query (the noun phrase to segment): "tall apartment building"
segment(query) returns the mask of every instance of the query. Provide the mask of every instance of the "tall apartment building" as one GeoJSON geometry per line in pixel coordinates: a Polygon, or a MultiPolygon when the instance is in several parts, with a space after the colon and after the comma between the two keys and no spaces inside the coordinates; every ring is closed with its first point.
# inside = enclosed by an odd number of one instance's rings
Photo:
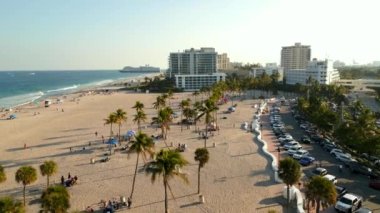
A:
{"type": "Polygon", "coordinates": [[[293,85],[298,83],[301,84],[306,84],[307,80],[311,77],[313,79],[317,81],[321,84],[330,84],[339,80],[340,79],[339,72],[335,69],[333,67],[333,62],[328,60],[321,60],[313,59],[313,60],[309,62],[306,69],[291,69],[286,71],[285,74],[286,83],[288,84],[292,84],[293,85]]]}
{"type": "Polygon", "coordinates": [[[230,69],[230,61],[227,55],[227,53],[222,53],[224,54],[218,54],[217,57],[217,70],[226,70],[230,69]]]}
{"type": "Polygon", "coordinates": [[[175,78],[176,86],[185,90],[186,91],[195,91],[201,88],[206,86],[210,86],[218,81],[225,80],[225,73],[217,73],[217,53],[214,48],[202,48],[198,50],[193,48],[181,52],[175,53],[170,53],[169,60],[169,76],[175,78]]]}
{"type": "Polygon", "coordinates": [[[295,43],[295,45],[294,46],[290,46],[282,47],[281,54],[281,67],[283,67],[285,72],[290,69],[294,70],[299,69],[306,69],[307,65],[311,58],[311,51],[310,46],[305,45],[301,45],[301,43],[295,43]]]}

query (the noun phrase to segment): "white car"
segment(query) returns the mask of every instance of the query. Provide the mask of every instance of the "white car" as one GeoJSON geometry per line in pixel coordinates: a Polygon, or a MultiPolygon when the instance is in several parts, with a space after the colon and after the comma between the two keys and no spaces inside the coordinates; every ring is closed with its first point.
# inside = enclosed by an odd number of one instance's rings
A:
{"type": "Polygon", "coordinates": [[[309,152],[305,150],[301,149],[299,150],[297,150],[292,156],[294,159],[299,160],[303,157],[306,156],[310,155],[309,154],[309,152]]]}
{"type": "Polygon", "coordinates": [[[348,164],[353,161],[357,161],[350,156],[351,155],[342,154],[338,154],[337,156],[336,154],[336,159],[342,162],[347,165],[348,164]]]}
{"type": "Polygon", "coordinates": [[[325,178],[330,181],[334,184],[338,184],[336,183],[338,182],[336,177],[330,174],[327,174],[322,177],[325,178]]]}
{"type": "Polygon", "coordinates": [[[298,151],[302,150],[302,147],[292,147],[288,149],[287,152],[289,156],[293,156],[298,151]]]}
{"type": "Polygon", "coordinates": [[[351,156],[351,155],[347,153],[347,154],[344,153],[341,149],[332,149],[330,152],[330,154],[334,156],[335,157],[340,154],[345,154],[345,155],[350,156],[351,156]]]}
{"type": "Polygon", "coordinates": [[[348,193],[344,195],[336,202],[335,209],[340,212],[349,213],[353,212],[361,207],[362,203],[362,199],[360,196],[350,193],[348,193]]]}
{"type": "Polygon", "coordinates": [[[302,148],[302,147],[299,143],[295,141],[292,141],[284,145],[284,149],[287,150],[293,148],[302,148]]]}

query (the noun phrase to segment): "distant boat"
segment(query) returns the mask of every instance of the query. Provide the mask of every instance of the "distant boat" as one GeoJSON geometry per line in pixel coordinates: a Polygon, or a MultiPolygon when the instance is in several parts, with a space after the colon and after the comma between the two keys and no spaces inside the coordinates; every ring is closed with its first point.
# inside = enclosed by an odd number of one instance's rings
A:
{"type": "Polygon", "coordinates": [[[123,68],[123,69],[119,71],[122,72],[130,72],[128,73],[135,72],[143,72],[147,73],[148,71],[148,73],[155,72],[160,72],[160,69],[157,67],[152,67],[148,65],[145,66],[135,67],[127,66],[123,68]]]}

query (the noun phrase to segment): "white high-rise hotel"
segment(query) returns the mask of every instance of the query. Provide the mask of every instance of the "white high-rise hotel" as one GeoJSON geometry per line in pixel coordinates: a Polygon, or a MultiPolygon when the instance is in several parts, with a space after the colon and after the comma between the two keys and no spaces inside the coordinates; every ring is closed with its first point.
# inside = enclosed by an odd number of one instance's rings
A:
{"type": "Polygon", "coordinates": [[[314,59],[310,62],[311,55],[311,51],[310,46],[302,45],[300,43],[296,43],[292,46],[283,47],[281,53],[281,65],[284,69],[284,78],[287,84],[291,84],[293,85],[298,83],[302,84],[306,84],[306,82],[310,77],[315,80],[317,80],[321,84],[330,84],[338,80],[339,80],[339,72],[333,68],[333,62],[328,60],[320,60],[314,59]]]}
{"type": "Polygon", "coordinates": [[[186,91],[195,91],[201,89],[199,88],[210,86],[215,83],[219,81],[225,81],[226,74],[217,72],[217,53],[214,48],[202,48],[198,50],[191,48],[191,49],[176,53],[170,53],[169,60],[169,76],[175,78],[176,87],[184,89],[186,91]]]}

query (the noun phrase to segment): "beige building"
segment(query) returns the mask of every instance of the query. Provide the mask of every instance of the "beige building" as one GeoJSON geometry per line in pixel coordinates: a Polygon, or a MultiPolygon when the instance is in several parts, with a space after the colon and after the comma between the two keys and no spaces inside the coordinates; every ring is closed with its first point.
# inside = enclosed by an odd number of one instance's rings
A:
{"type": "Polygon", "coordinates": [[[306,69],[311,58],[311,51],[310,46],[305,45],[301,45],[301,43],[295,43],[295,45],[294,46],[290,46],[282,47],[281,54],[281,67],[283,67],[285,72],[288,70],[305,69],[306,69]]]}
{"type": "Polygon", "coordinates": [[[218,54],[217,57],[217,69],[220,70],[225,70],[230,69],[230,61],[227,55],[227,53],[222,53],[224,54],[218,54]]]}

